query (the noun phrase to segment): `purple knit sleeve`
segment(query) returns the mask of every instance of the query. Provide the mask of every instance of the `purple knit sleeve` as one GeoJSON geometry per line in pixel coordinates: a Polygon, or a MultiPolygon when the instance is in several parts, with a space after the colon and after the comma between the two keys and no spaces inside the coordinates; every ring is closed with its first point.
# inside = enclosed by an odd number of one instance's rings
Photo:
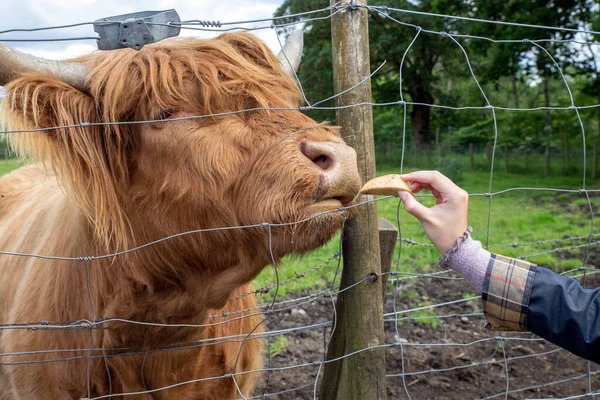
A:
{"type": "Polygon", "coordinates": [[[487,250],[483,249],[481,243],[472,239],[471,234],[473,228],[469,227],[463,236],[459,237],[456,246],[448,250],[445,256],[440,262],[440,266],[444,268],[450,268],[457,272],[479,292],[483,291],[485,277],[491,257],[491,255],[487,250]]]}

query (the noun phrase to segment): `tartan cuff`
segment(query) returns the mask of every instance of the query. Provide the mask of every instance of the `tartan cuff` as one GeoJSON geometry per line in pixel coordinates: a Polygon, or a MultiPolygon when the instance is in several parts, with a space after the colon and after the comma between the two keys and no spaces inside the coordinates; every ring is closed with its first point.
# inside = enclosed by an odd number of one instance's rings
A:
{"type": "Polygon", "coordinates": [[[482,296],[484,313],[488,321],[488,327],[498,331],[528,331],[529,302],[537,266],[526,261],[510,258],[492,253],[485,278],[482,296]]]}

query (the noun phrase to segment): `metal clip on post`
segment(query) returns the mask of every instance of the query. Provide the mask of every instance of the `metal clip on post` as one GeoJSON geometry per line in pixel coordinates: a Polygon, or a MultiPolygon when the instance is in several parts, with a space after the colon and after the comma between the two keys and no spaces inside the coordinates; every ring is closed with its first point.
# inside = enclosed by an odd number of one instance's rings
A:
{"type": "Polygon", "coordinates": [[[181,29],[179,25],[180,19],[178,13],[174,10],[166,10],[164,11],[147,11],[102,18],[94,22],[94,31],[100,35],[98,42],[98,49],[103,50],[113,50],[128,47],[139,51],[144,45],[157,42],[170,37],[178,36],[181,29]]]}

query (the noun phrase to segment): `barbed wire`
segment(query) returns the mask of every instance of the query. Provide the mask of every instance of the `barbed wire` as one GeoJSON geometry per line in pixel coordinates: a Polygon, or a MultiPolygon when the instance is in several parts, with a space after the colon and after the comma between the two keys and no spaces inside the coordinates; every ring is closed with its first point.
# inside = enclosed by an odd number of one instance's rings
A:
{"type": "MultiPolygon", "coordinates": [[[[466,343],[406,343],[402,344],[398,343],[388,343],[372,346],[354,351],[342,357],[332,359],[324,361],[314,361],[290,366],[278,367],[273,367],[270,371],[279,371],[312,366],[316,367],[322,364],[327,364],[337,362],[344,358],[353,356],[363,352],[375,349],[381,349],[392,348],[401,346],[434,347],[463,347],[476,345],[487,342],[498,342],[520,340],[529,340],[538,341],[541,339],[513,338],[509,337],[495,336],[476,340],[466,343]]],[[[505,352],[502,360],[497,360],[491,359],[466,365],[462,365],[446,368],[433,368],[425,370],[409,372],[403,374],[409,376],[445,372],[489,364],[505,364],[509,361],[528,359],[557,353],[565,350],[558,348],[553,350],[539,353],[522,355],[520,356],[506,357],[505,352]]],[[[146,391],[130,392],[114,394],[117,396],[128,396],[145,394],[158,392],[180,386],[187,385],[204,381],[230,378],[234,375],[238,376],[262,372],[267,372],[263,369],[227,374],[215,377],[194,379],[146,391]]],[[[110,397],[107,395],[92,398],[88,400],[96,400],[110,397]]],[[[398,377],[402,374],[387,374],[385,378],[394,377],[398,377]]],[[[596,375],[599,371],[591,371],[586,377],[596,375]]]]}
{"type": "MultiPolygon", "coordinates": [[[[152,348],[149,350],[154,351],[168,351],[181,350],[227,343],[241,342],[246,335],[241,334],[222,337],[201,339],[193,343],[185,343],[166,347],[152,348]]],[[[293,333],[297,333],[331,327],[332,321],[309,325],[256,333],[251,335],[252,339],[260,339],[268,337],[284,336],[293,333]]],[[[10,357],[59,353],[87,352],[91,349],[85,348],[73,348],[71,349],[41,350],[30,351],[10,352],[0,353],[0,357],[10,357]]],[[[483,313],[478,312],[474,313],[456,313],[433,316],[405,317],[399,318],[398,321],[419,321],[429,319],[448,319],[479,316],[484,316],[483,313]]],[[[92,352],[121,351],[131,351],[136,349],[126,347],[118,348],[92,348],[92,352]]],[[[137,351],[120,354],[114,354],[109,357],[116,357],[135,354],[142,354],[148,350],[142,351],[137,351]]],[[[544,339],[516,338],[512,340],[536,341],[543,342],[544,339]]],[[[414,309],[404,310],[404,313],[420,311],[419,307],[414,309]]],[[[388,318],[384,322],[394,322],[397,320],[388,318]]],[[[437,307],[447,306],[449,304],[439,304],[437,307]]],[[[64,359],[52,360],[55,361],[61,361],[64,359]]],[[[93,356],[98,359],[101,356],[93,356]]]]}
{"type": "MultiPolygon", "coordinates": [[[[600,33],[592,30],[578,29],[540,25],[491,20],[477,18],[449,15],[383,6],[356,4],[341,1],[334,4],[320,9],[297,13],[250,20],[231,21],[227,22],[201,20],[197,19],[177,22],[173,21],[165,24],[151,22],[147,25],[168,26],[177,26],[183,29],[205,30],[213,31],[247,30],[270,29],[277,27],[328,19],[333,15],[349,9],[363,8],[369,11],[385,15],[391,12],[466,21],[517,27],[531,28],[535,30],[542,29],[579,34],[600,35],[600,33]],[[330,15],[318,18],[307,18],[285,24],[275,24],[274,21],[285,20],[290,20],[315,14],[325,13],[333,11],[330,15]],[[254,25],[268,21],[266,26],[246,27],[241,25],[254,25]],[[224,26],[232,26],[232,28],[216,29],[206,28],[211,27],[220,28],[224,26]]],[[[101,21],[94,21],[34,28],[14,28],[0,31],[0,35],[8,33],[23,32],[33,32],[63,29],[104,23],[101,21]]],[[[574,40],[548,39],[537,39],[541,42],[566,41],[574,43],[588,43],[574,40]]],[[[427,32],[439,33],[435,31],[428,31],[416,25],[398,21],[399,24],[418,28],[427,32]]],[[[484,37],[472,35],[460,35],[469,38],[492,40],[484,37]]],[[[519,43],[517,39],[503,42],[519,43]]],[[[600,43],[597,42],[589,42],[596,45],[600,43]]]]}
{"type": "MultiPolygon", "coordinates": [[[[274,313],[288,311],[314,302],[327,296],[336,296],[360,284],[366,283],[373,279],[373,276],[369,276],[344,289],[338,288],[330,288],[304,296],[260,306],[240,309],[232,312],[210,315],[206,318],[220,318],[225,320],[213,323],[199,324],[155,323],[144,321],[129,320],[117,318],[109,318],[88,320],[56,321],[46,321],[0,324],[0,330],[4,329],[11,330],[17,329],[34,330],[87,330],[91,326],[95,329],[102,329],[102,325],[113,322],[117,322],[146,325],[161,327],[181,327],[204,328],[212,326],[226,324],[233,321],[260,315],[257,311],[263,310],[263,312],[274,313]],[[226,319],[239,314],[248,314],[241,317],[226,319]],[[248,312],[256,312],[251,314],[248,312]]],[[[394,271],[376,274],[377,277],[386,276],[411,275],[403,278],[389,279],[388,282],[397,285],[401,282],[409,280],[429,278],[440,278],[440,274],[457,274],[450,270],[442,270],[431,273],[415,273],[399,271],[394,271]]],[[[452,301],[408,309],[394,312],[398,315],[409,313],[477,300],[480,298],[476,296],[452,301]]],[[[600,273],[600,270],[593,268],[579,267],[560,273],[566,275],[576,272],[588,270],[594,273],[600,273]]],[[[315,271],[327,263],[338,258],[340,254],[336,253],[324,262],[306,271],[315,271]]],[[[389,317],[395,313],[384,313],[383,317],[389,317]]],[[[306,275],[290,279],[301,279],[306,275]]],[[[463,280],[463,278],[454,278],[451,280],[463,280]]],[[[249,292],[244,295],[254,294],[257,292],[249,292]]],[[[243,295],[232,299],[241,299],[243,295]]]]}
{"type": "MultiPolygon", "coordinates": [[[[489,337],[491,338],[482,339],[469,343],[464,344],[458,343],[447,343],[443,345],[456,346],[465,346],[463,345],[471,346],[486,341],[497,340],[499,337],[489,337]]],[[[468,315],[483,315],[479,313],[480,314],[452,314],[439,316],[436,318],[447,318],[468,315]]],[[[541,339],[518,338],[505,338],[507,340],[544,341],[541,339]]],[[[85,356],[83,357],[74,357],[58,360],[46,360],[42,362],[61,361],[66,361],[76,359],[86,358],[85,356]]],[[[429,370],[425,371],[410,373],[412,375],[431,372],[438,372],[438,370],[429,370]]],[[[409,344],[416,346],[435,346],[439,344],[429,344],[409,344]]],[[[428,317],[422,317],[412,318],[408,317],[401,320],[412,319],[414,320],[426,318],[428,317]]],[[[452,304],[457,304],[458,302],[435,305],[439,307],[452,304]]],[[[423,308],[416,308],[412,310],[407,310],[404,312],[417,311],[423,308]]],[[[95,351],[102,351],[109,350],[111,349],[92,349],[95,351]]],[[[299,329],[304,329],[302,328],[289,329],[288,332],[299,329]]],[[[110,355],[107,357],[114,357],[120,355],[110,355]]],[[[14,363],[6,363],[6,365],[15,365],[14,363]]],[[[314,328],[319,328],[324,325],[318,325],[314,328]]],[[[465,301],[470,301],[474,299],[465,299],[465,301]]],[[[69,351],[76,351],[74,350],[64,350],[64,352],[69,351]]],[[[393,344],[389,346],[397,346],[397,344],[393,344]]],[[[16,365],[20,365],[23,363],[17,363],[16,365]]],[[[87,349],[83,349],[83,351],[87,351],[87,349]]],[[[244,335],[238,335],[239,337],[244,335]]],[[[26,364],[31,362],[25,362],[26,364]]],[[[194,380],[195,383],[198,380],[194,380]]],[[[465,368],[461,366],[460,368],[465,368]]],[[[101,356],[92,356],[97,357],[101,356]]]]}

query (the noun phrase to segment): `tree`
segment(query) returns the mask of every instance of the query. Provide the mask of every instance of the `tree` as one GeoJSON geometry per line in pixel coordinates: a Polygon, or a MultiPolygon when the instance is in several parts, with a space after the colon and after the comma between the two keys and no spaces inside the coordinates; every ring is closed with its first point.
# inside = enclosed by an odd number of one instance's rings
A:
{"type": "MultiPolygon", "coordinates": [[[[529,80],[530,85],[542,82],[545,111],[545,127],[543,135],[546,152],[546,174],[550,169],[550,149],[554,134],[550,108],[552,104],[551,99],[550,81],[558,77],[558,67],[564,70],[567,65],[573,65],[579,57],[577,47],[566,41],[574,39],[576,34],[572,31],[541,28],[531,28],[523,26],[488,24],[475,24],[472,31],[474,35],[506,40],[513,42],[495,43],[481,40],[473,41],[471,48],[477,52],[485,59],[486,67],[483,81],[499,82],[502,77],[511,77],[514,107],[521,108],[517,83],[522,80],[529,80]],[[535,45],[529,42],[523,42],[524,39],[539,40],[535,45]]],[[[511,1],[505,2],[482,0],[474,0],[474,13],[480,18],[525,24],[572,29],[581,29],[592,16],[593,0],[551,0],[511,1]]],[[[568,131],[562,130],[560,142],[566,168],[570,165],[568,131]]]]}
{"type": "MultiPolygon", "coordinates": [[[[583,93],[589,96],[598,104],[600,104],[600,57],[598,54],[598,44],[597,36],[587,34],[582,37],[587,43],[581,47],[581,60],[578,66],[579,70],[579,74],[583,76],[585,80],[582,90],[583,93]]],[[[597,152],[598,141],[600,140],[600,107],[597,107],[594,111],[596,115],[597,123],[596,129],[594,162],[592,176],[596,177],[598,165],[597,152]]],[[[597,12],[590,14],[588,22],[583,26],[588,30],[596,31],[600,30],[600,14],[597,12]]]]}
{"type": "MultiPolygon", "coordinates": [[[[326,19],[322,21],[307,21],[304,26],[304,44],[303,58],[297,74],[306,96],[310,102],[314,103],[331,96],[333,92],[333,78],[330,21],[326,19]]],[[[274,17],[280,17],[297,13],[322,9],[329,6],[329,0],[313,0],[309,2],[302,0],[286,0],[275,12],[274,17]]],[[[324,120],[335,121],[335,112],[331,110],[312,110],[307,113],[317,121],[324,120]]],[[[304,17],[287,18],[276,20],[275,24],[284,24],[302,21],[307,18],[324,16],[330,13],[326,12],[321,15],[311,15],[304,17]]],[[[283,28],[283,33],[288,33],[297,28],[296,24],[283,28]]],[[[322,107],[333,107],[333,100],[318,105],[322,107]]]]}
{"type": "MultiPolygon", "coordinates": [[[[402,96],[409,104],[410,119],[407,124],[415,157],[419,153],[418,149],[431,144],[433,138],[449,143],[443,136],[464,127],[470,127],[490,118],[489,111],[459,111],[430,107],[431,103],[451,106],[484,105],[481,94],[466,65],[466,59],[459,45],[464,48],[476,75],[494,106],[505,100],[507,106],[516,108],[559,105],[570,106],[564,83],[558,74],[557,63],[570,81],[579,72],[587,81],[587,93],[600,99],[600,57],[595,53],[566,41],[581,38],[577,33],[552,29],[487,23],[435,17],[430,13],[575,29],[584,27],[600,29],[596,0],[534,0],[530,1],[448,0],[378,0],[369,14],[372,71],[386,63],[371,79],[374,102],[395,103],[401,99],[400,80],[402,76],[402,96]],[[456,33],[512,41],[499,43],[479,39],[451,38],[438,32],[456,33]],[[393,8],[428,13],[424,15],[397,11],[393,8]],[[398,71],[403,57],[402,74],[398,71]],[[527,38],[537,43],[523,42],[527,38]]],[[[285,18],[276,22],[303,22],[306,35],[304,60],[300,67],[299,76],[308,98],[314,102],[333,95],[331,62],[330,19],[310,20],[314,16],[327,17],[330,11],[318,15],[285,18]]],[[[550,148],[561,146],[566,166],[569,161],[569,148],[573,143],[563,121],[558,121],[558,112],[547,110],[529,118],[530,113],[522,113],[502,119],[510,126],[499,137],[498,145],[515,148],[519,146],[526,152],[546,149],[549,170],[550,148]],[[540,122],[545,129],[526,124],[540,122]]],[[[402,106],[395,105],[374,108],[376,143],[388,161],[400,144],[399,133],[403,131],[402,106]]],[[[329,0],[285,0],[275,15],[282,16],[328,7],[329,0]]],[[[335,119],[333,111],[314,110],[310,114],[316,119],[335,119]]],[[[494,138],[493,130],[488,131],[486,147],[494,138]]],[[[321,104],[333,107],[333,102],[321,104]]]]}
{"type": "MultiPolygon", "coordinates": [[[[402,68],[402,89],[413,103],[411,113],[411,123],[416,146],[430,145],[432,141],[431,119],[432,109],[429,105],[434,104],[441,95],[440,78],[446,71],[451,70],[458,57],[464,59],[458,48],[448,37],[428,32],[423,32],[411,26],[396,23],[381,14],[370,13],[371,60],[374,67],[386,61],[386,69],[383,73],[384,77],[375,80],[374,96],[377,101],[388,102],[400,99],[399,88],[399,71],[401,62],[404,56],[404,64],[402,68]],[[408,50],[409,45],[418,34],[419,36],[408,50]]],[[[455,15],[464,15],[468,8],[467,2],[452,0],[427,0],[410,3],[396,0],[379,2],[386,7],[401,8],[430,13],[443,13],[455,15]]],[[[459,23],[450,19],[431,18],[417,15],[402,16],[402,22],[438,32],[456,33],[459,23]]],[[[395,18],[401,14],[390,13],[395,18]]]]}
{"type": "MultiPolygon", "coordinates": [[[[431,107],[427,104],[433,104],[438,94],[436,86],[438,79],[436,71],[442,64],[447,63],[458,54],[447,38],[436,34],[422,33],[407,54],[403,68],[403,92],[408,95],[411,102],[418,103],[412,106],[411,117],[412,127],[416,143],[427,145],[431,144],[431,107]]],[[[385,66],[372,81],[374,99],[381,102],[396,101],[400,100],[399,87],[399,70],[401,61],[406,50],[419,31],[413,27],[399,24],[382,14],[370,11],[369,15],[372,71],[386,61],[385,66]]],[[[305,20],[305,30],[306,34],[304,58],[299,73],[300,82],[311,82],[304,88],[309,99],[323,99],[332,94],[330,21],[326,19],[317,21],[305,20]]],[[[408,8],[419,11],[464,14],[468,8],[466,2],[453,0],[426,0],[410,3],[398,0],[380,0],[377,5],[393,8],[408,8]]],[[[308,2],[300,0],[286,0],[274,16],[283,16],[325,7],[329,4],[327,0],[319,0],[308,2]]],[[[455,21],[446,19],[430,19],[412,15],[406,22],[416,25],[423,25],[432,30],[454,32],[455,21]]],[[[291,18],[285,22],[300,21],[300,18],[291,18]]],[[[317,116],[327,115],[321,112],[312,112],[317,116]]]]}

